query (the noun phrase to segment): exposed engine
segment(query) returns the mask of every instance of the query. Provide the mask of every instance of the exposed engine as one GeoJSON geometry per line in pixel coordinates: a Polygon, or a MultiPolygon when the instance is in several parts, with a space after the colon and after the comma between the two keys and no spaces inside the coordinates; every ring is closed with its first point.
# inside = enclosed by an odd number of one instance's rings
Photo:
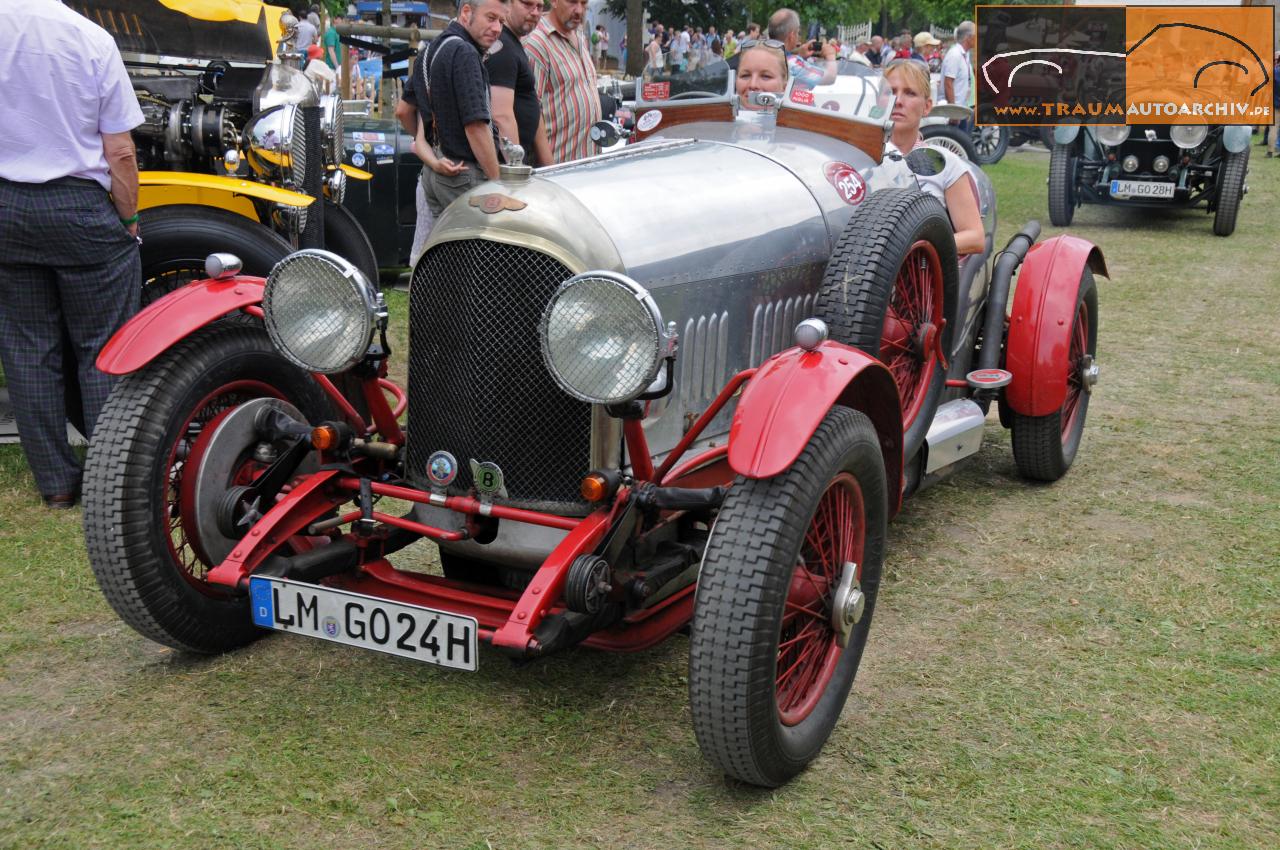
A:
{"type": "Polygon", "coordinates": [[[234,175],[240,168],[243,131],[252,114],[252,93],[264,73],[261,68],[231,68],[223,63],[213,63],[202,71],[191,73],[179,71],[166,74],[135,72],[131,77],[145,120],[133,132],[140,170],[177,170],[234,175]]]}

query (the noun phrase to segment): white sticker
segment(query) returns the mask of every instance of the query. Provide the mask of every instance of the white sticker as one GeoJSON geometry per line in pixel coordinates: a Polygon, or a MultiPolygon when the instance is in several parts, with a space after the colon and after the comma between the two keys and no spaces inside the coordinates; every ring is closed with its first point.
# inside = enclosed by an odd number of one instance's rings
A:
{"type": "Polygon", "coordinates": [[[366,159],[363,153],[356,152],[352,156],[351,164],[358,168],[365,166],[366,159]]]}
{"type": "Polygon", "coordinates": [[[638,119],[636,126],[639,131],[644,132],[649,132],[658,126],[662,119],[662,112],[656,108],[648,111],[638,119]]]}

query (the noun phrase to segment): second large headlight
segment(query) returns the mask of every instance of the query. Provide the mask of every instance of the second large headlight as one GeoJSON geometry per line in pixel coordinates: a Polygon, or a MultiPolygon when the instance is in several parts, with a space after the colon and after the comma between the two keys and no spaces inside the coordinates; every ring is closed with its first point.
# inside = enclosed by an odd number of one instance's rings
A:
{"type": "Polygon", "coordinates": [[[1204,142],[1208,134],[1208,127],[1203,125],[1175,125],[1170,128],[1170,139],[1181,149],[1194,149],[1204,142]]]}
{"type": "Polygon", "coordinates": [[[1107,146],[1112,147],[1118,146],[1127,140],[1130,134],[1131,128],[1125,125],[1111,126],[1097,126],[1094,131],[1100,143],[1107,146]]]}
{"type": "Polygon", "coordinates": [[[541,319],[540,336],[544,361],[555,382],[569,395],[589,403],[606,404],[628,401],[643,393],[653,382],[665,357],[672,352],[672,341],[665,330],[658,307],[646,289],[624,275],[597,270],[578,275],[563,283],[552,297],[541,319]]]}
{"type": "Polygon", "coordinates": [[[268,277],[263,294],[264,323],[272,342],[286,358],[305,370],[329,374],[343,371],[360,361],[367,351],[377,324],[385,318],[385,309],[381,307],[377,290],[352,263],[327,251],[309,249],[294,253],[277,263],[268,277]]]}

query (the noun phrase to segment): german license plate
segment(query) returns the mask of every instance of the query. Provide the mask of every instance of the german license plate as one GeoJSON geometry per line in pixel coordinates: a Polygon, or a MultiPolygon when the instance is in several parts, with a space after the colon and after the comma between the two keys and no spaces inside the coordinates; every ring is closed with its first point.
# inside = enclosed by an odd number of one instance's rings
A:
{"type": "Polygon", "coordinates": [[[1155,198],[1159,199],[1172,198],[1175,193],[1176,184],[1169,182],[1139,181],[1124,180],[1112,180],[1110,184],[1110,194],[1114,197],[1137,198],[1155,198]]]}
{"type": "Polygon", "coordinates": [[[362,594],[271,577],[253,576],[249,582],[253,622],[259,626],[391,654],[450,668],[475,672],[478,666],[478,628],[476,619],[362,594]]]}

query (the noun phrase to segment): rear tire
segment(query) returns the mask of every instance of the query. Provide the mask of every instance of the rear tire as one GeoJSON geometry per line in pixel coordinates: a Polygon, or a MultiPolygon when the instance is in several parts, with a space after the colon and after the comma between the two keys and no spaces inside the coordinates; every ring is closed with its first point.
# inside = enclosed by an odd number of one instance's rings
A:
{"type": "Polygon", "coordinates": [[[141,253],[143,287],[141,303],[145,306],[192,281],[205,278],[204,264],[208,255],[217,252],[231,252],[243,262],[243,273],[265,277],[274,265],[293,250],[292,245],[269,228],[244,216],[218,208],[196,205],[175,205],[148,208],[140,213],[141,253]]]}
{"type": "Polygon", "coordinates": [[[970,134],[954,126],[947,124],[925,126],[921,128],[921,135],[926,141],[935,140],[943,140],[944,146],[950,151],[962,155],[971,162],[978,162],[978,154],[970,134]]]}
{"type": "Polygon", "coordinates": [[[1249,151],[1246,147],[1244,151],[1236,153],[1225,152],[1218,189],[1217,203],[1212,231],[1219,236],[1230,236],[1234,231],[1240,206],[1244,193],[1244,183],[1248,165],[1249,151]]]}
{"type": "Polygon", "coordinates": [[[1000,161],[1006,153],[1010,144],[1011,132],[1008,127],[998,126],[975,127],[972,135],[975,149],[974,161],[981,166],[994,164],[1000,161]]]}
{"type": "Polygon", "coordinates": [[[1069,145],[1054,144],[1051,148],[1048,194],[1049,211],[1051,223],[1058,227],[1068,227],[1072,222],[1076,205],[1075,168],[1075,160],[1069,145]]]}
{"type": "Polygon", "coordinates": [[[835,407],[825,417],[802,453],[787,471],[768,479],[737,478],[715,522],[701,566],[691,630],[689,680],[691,713],[698,744],[709,761],[738,780],[768,787],[779,786],[804,769],[820,752],[839,717],[855,677],[871,625],[884,556],[888,501],[884,463],[875,429],[863,412],[835,407]],[[841,649],[831,622],[834,567],[837,579],[845,562],[855,563],[865,606],[841,649]]]}
{"type": "Polygon", "coordinates": [[[1096,357],[1098,307],[1096,285],[1091,271],[1086,268],[1081,276],[1065,368],[1067,372],[1067,394],[1060,408],[1044,416],[1026,416],[1011,410],[1011,435],[1015,462],[1020,475],[1031,480],[1050,482],[1060,479],[1072,465],[1080,444],[1091,394],[1082,383],[1082,360],[1085,355],[1096,357]]]}
{"type": "Polygon", "coordinates": [[[106,599],[125,622],[145,637],[178,649],[203,653],[221,652],[249,642],[262,633],[251,623],[248,596],[207,582],[208,564],[192,531],[190,486],[184,487],[192,454],[199,455],[200,434],[210,432],[217,416],[250,399],[272,396],[288,400],[314,423],[330,416],[327,399],[314,381],[275,352],[263,327],[242,322],[220,322],[199,330],[116,384],[101,414],[87,456],[84,478],[84,530],[90,564],[106,599]]]}
{"type": "Polygon", "coordinates": [[[945,373],[935,347],[950,351],[959,283],[953,228],[943,205],[931,196],[914,190],[889,189],[872,193],[856,210],[836,245],[824,275],[815,312],[829,325],[832,339],[860,349],[886,363],[898,386],[903,420],[905,459],[913,456],[923,442],[944,388],[945,373]],[[921,261],[928,271],[913,278],[912,271],[921,261]]]}

